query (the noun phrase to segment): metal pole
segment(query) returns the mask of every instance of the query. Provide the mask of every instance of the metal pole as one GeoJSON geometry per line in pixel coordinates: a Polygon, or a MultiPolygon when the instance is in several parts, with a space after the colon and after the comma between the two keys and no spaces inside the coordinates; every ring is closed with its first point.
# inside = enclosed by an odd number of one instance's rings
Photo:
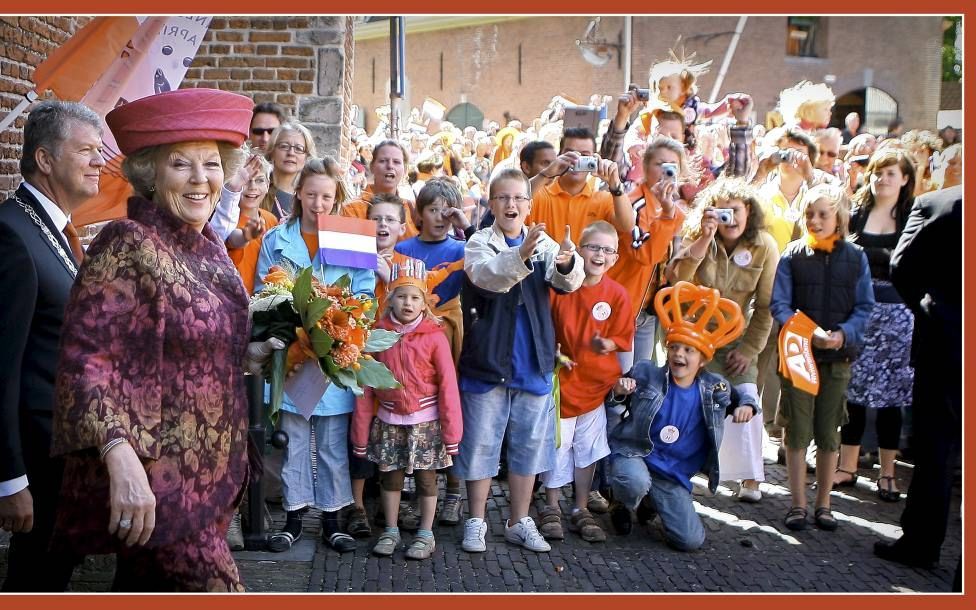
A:
{"type": "Polygon", "coordinates": [[[623,44],[624,66],[624,83],[623,90],[626,91],[632,82],[632,41],[633,16],[624,16],[624,40],[623,44]]]}
{"type": "Polygon", "coordinates": [[[0,121],[0,132],[4,131],[7,127],[11,125],[20,114],[31,104],[38,99],[38,94],[32,90],[26,93],[23,100],[0,121]]]}
{"type": "Polygon", "coordinates": [[[399,138],[401,127],[400,104],[404,94],[405,74],[404,66],[405,58],[405,45],[404,16],[391,17],[390,28],[390,45],[391,59],[390,66],[391,70],[390,77],[390,137],[395,140],[399,138]]]}
{"type": "MultiPolygon", "coordinates": [[[[245,375],[245,379],[249,409],[249,424],[248,433],[251,441],[263,459],[266,443],[266,433],[264,411],[264,381],[262,375],[245,375]]],[[[245,530],[245,549],[253,551],[266,549],[268,534],[265,528],[264,515],[264,506],[265,502],[262,483],[261,479],[249,483],[247,492],[248,508],[247,512],[249,529],[245,530]]]]}
{"type": "Polygon", "coordinates": [[[717,98],[734,54],[740,37],[746,24],[748,17],[743,15],[739,19],[736,29],[724,58],[708,101],[713,104],[717,98]]]}

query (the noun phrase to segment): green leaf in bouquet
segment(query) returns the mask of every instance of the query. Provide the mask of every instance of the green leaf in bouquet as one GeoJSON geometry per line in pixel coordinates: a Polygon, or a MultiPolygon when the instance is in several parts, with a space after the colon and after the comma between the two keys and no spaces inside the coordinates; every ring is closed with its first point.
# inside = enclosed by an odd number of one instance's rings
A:
{"type": "Polygon", "coordinates": [[[312,329],[331,305],[331,303],[328,299],[322,298],[318,298],[309,303],[304,318],[304,328],[308,330],[312,329]]]}
{"type": "Polygon", "coordinates": [[[378,353],[390,348],[399,340],[400,334],[396,332],[383,329],[374,329],[370,333],[364,347],[363,351],[367,353],[378,353]]]}
{"type": "Polygon", "coordinates": [[[389,389],[401,387],[401,385],[395,378],[387,367],[382,363],[374,359],[360,359],[359,363],[361,367],[356,374],[356,378],[361,385],[379,389],[389,389]]]}
{"type": "Polygon", "coordinates": [[[275,350],[272,355],[269,379],[270,383],[270,410],[269,414],[272,424],[277,424],[278,414],[283,401],[285,373],[287,350],[275,350]]]}
{"type": "Polygon", "coordinates": [[[356,396],[362,396],[363,392],[357,381],[356,373],[350,369],[337,368],[335,373],[333,379],[338,385],[352,391],[356,396]]]}
{"type": "Polygon", "coordinates": [[[345,274],[336,280],[333,284],[335,286],[342,289],[351,289],[352,280],[349,275],[345,274]]]}
{"type": "Polygon", "coordinates": [[[335,374],[338,369],[333,359],[329,354],[324,356],[320,357],[320,362],[322,369],[325,373],[330,379],[334,379],[335,374]]]}
{"type": "Polygon", "coordinates": [[[312,346],[317,356],[321,359],[328,355],[334,343],[333,339],[324,331],[317,327],[311,329],[309,334],[312,346]]]}
{"type": "Polygon", "coordinates": [[[296,278],[292,291],[294,302],[293,306],[303,321],[306,319],[307,311],[312,291],[312,269],[309,267],[303,270],[296,278]]]}

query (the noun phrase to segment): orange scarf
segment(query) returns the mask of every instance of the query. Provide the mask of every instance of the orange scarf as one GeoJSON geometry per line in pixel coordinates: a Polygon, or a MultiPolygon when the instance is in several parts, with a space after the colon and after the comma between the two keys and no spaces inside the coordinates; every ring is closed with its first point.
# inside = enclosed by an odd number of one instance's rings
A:
{"type": "Polygon", "coordinates": [[[808,233],[806,236],[806,242],[813,250],[821,250],[829,253],[834,249],[835,245],[839,238],[839,234],[835,233],[822,240],[817,240],[813,235],[808,233]]]}

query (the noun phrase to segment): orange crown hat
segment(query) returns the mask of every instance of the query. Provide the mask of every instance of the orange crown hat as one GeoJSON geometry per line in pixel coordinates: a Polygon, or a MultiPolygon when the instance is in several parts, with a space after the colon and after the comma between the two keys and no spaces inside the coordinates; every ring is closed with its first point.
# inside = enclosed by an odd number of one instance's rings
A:
{"type": "Polygon", "coordinates": [[[417,288],[426,296],[428,292],[426,266],[422,260],[411,258],[404,262],[392,266],[391,271],[391,277],[388,287],[388,294],[392,294],[397,288],[405,286],[413,286],[417,288]]]}
{"type": "Polygon", "coordinates": [[[654,306],[660,322],[665,330],[667,343],[679,342],[695,347],[709,360],[714,356],[715,350],[732,342],[742,334],[745,324],[739,305],[733,301],[720,297],[719,290],[681,281],[670,287],[660,290],[655,297],[654,306]]]}
{"type": "Polygon", "coordinates": [[[239,147],[247,137],[253,110],[253,101],[248,97],[215,89],[193,88],[166,92],[132,101],[110,111],[105,118],[123,154],[128,155],[147,147],[181,142],[211,140],[227,142],[239,147]]]}

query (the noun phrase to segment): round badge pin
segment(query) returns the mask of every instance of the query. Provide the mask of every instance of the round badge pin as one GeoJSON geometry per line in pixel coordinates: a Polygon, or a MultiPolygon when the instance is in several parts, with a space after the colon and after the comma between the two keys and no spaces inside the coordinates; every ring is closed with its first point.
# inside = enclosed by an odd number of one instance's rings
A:
{"type": "Polygon", "coordinates": [[[668,425],[661,429],[659,436],[662,442],[667,444],[671,444],[677,441],[680,435],[679,429],[672,425],[668,425]]]}
{"type": "Polygon", "coordinates": [[[611,306],[606,302],[601,301],[594,305],[592,309],[592,316],[598,321],[604,321],[608,319],[612,312],[611,306]]]}
{"type": "Polygon", "coordinates": [[[743,267],[749,265],[752,260],[752,256],[750,251],[746,250],[741,250],[733,256],[734,262],[739,266],[743,267]]]}

